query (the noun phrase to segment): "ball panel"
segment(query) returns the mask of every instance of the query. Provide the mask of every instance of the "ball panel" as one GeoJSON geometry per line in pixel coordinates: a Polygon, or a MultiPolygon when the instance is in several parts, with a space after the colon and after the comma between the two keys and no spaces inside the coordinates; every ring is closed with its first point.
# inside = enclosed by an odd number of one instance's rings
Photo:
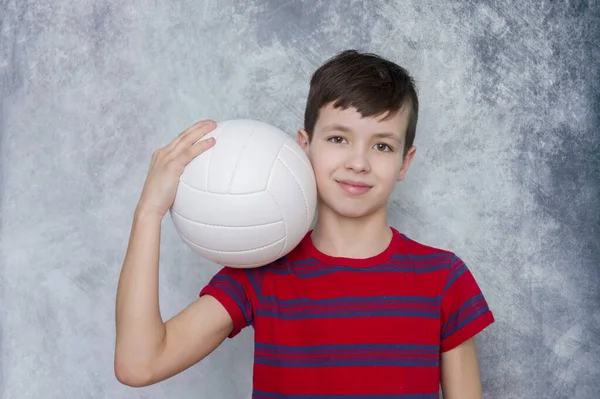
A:
{"type": "Polygon", "coordinates": [[[247,142],[237,161],[236,169],[233,175],[228,192],[234,194],[248,193],[265,190],[267,185],[272,167],[283,145],[290,138],[287,134],[275,127],[260,122],[247,142]]]}
{"type": "Polygon", "coordinates": [[[276,260],[281,252],[284,244],[284,238],[278,241],[262,247],[251,250],[233,251],[217,251],[202,247],[182,238],[186,244],[190,246],[196,253],[220,265],[237,268],[247,268],[263,266],[276,260]]]}
{"type": "Polygon", "coordinates": [[[248,141],[251,137],[257,126],[257,121],[241,120],[225,122],[220,130],[218,126],[213,132],[216,142],[214,146],[204,153],[210,153],[210,161],[208,173],[207,191],[215,193],[227,193],[231,181],[235,173],[240,156],[246,151],[245,147],[248,141]]]}
{"type": "MultiPolygon", "coordinates": [[[[278,158],[274,166],[268,189],[280,206],[286,226],[286,242],[284,248],[285,252],[296,246],[305,235],[310,225],[309,217],[310,211],[307,204],[306,197],[311,195],[311,192],[303,192],[304,188],[300,186],[298,179],[295,175],[296,171],[292,172],[286,162],[289,160],[278,158]]],[[[308,190],[312,191],[311,185],[308,185],[308,190]]]]}
{"type": "Polygon", "coordinates": [[[187,219],[208,224],[233,227],[239,227],[254,226],[281,221],[283,217],[278,204],[268,191],[250,194],[237,195],[213,193],[197,190],[180,181],[177,191],[175,200],[171,210],[187,219]]]}
{"type": "Polygon", "coordinates": [[[187,164],[180,178],[180,183],[182,182],[187,185],[203,191],[207,191],[208,181],[208,167],[213,153],[209,150],[197,156],[187,164]]]}
{"type": "Polygon", "coordinates": [[[302,190],[308,211],[308,226],[312,223],[316,211],[317,201],[317,187],[313,169],[308,158],[303,150],[296,142],[292,140],[284,146],[280,152],[279,159],[288,166],[289,170],[294,176],[302,190]]]}
{"type": "Polygon", "coordinates": [[[237,226],[233,227],[227,227],[211,225],[190,220],[183,217],[175,212],[171,212],[173,222],[181,237],[195,244],[214,251],[227,251],[232,248],[238,251],[250,250],[266,246],[279,241],[285,237],[285,229],[283,220],[277,222],[255,226],[241,227],[237,226]]]}
{"type": "Polygon", "coordinates": [[[296,155],[309,172],[310,176],[314,179],[314,172],[312,166],[308,157],[300,145],[295,140],[290,138],[283,146],[288,150],[296,155]]]}

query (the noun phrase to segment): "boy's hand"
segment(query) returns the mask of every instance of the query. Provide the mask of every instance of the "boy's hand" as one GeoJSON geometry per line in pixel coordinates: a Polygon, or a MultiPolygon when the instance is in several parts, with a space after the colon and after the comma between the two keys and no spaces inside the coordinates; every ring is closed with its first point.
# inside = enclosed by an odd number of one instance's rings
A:
{"type": "Polygon", "coordinates": [[[199,140],[204,136],[216,128],[216,122],[211,120],[203,120],[191,126],[183,132],[169,144],[153,153],[148,173],[137,208],[137,212],[155,215],[162,219],[174,202],[180,177],[186,165],[197,156],[213,146],[215,142],[214,138],[199,140]]]}

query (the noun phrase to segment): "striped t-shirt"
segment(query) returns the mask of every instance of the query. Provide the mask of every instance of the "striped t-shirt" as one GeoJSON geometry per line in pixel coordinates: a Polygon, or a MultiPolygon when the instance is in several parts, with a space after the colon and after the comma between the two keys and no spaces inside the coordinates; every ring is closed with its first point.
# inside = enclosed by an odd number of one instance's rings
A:
{"type": "Polygon", "coordinates": [[[440,353],[452,349],[478,333],[495,320],[476,281],[461,259],[451,252],[423,245],[392,228],[393,237],[387,249],[374,257],[363,259],[331,257],[315,248],[308,233],[297,247],[286,256],[269,265],[251,269],[221,268],[199,295],[210,294],[221,302],[230,314],[235,326],[229,337],[233,338],[246,326],[252,325],[255,331],[253,383],[253,399],[321,399],[336,398],[353,399],[438,398],[440,377],[440,353]]]}

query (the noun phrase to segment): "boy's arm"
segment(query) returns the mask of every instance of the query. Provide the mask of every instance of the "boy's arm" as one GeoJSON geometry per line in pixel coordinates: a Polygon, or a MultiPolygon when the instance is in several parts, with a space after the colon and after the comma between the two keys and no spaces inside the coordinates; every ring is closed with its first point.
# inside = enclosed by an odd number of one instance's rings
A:
{"type": "Polygon", "coordinates": [[[160,240],[160,218],[145,213],[135,213],[129,246],[119,281],[116,305],[116,342],[114,364],[115,375],[121,383],[132,386],[143,386],[150,385],[168,378],[188,368],[201,360],[219,346],[233,329],[233,320],[220,302],[208,295],[201,297],[164,324],[160,314],[158,292],[158,264],[160,240]]]}
{"type": "Polygon", "coordinates": [[[450,350],[441,354],[441,380],[443,399],[482,399],[482,392],[480,376],[476,350],[475,340],[472,338],[450,350]]]}
{"type": "Polygon", "coordinates": [[[469,269],[459,257],[453,255],[450,259],[450,267],[444,285],[441,318],[441,358],[440,362],[443,399],[461,399],[482,398],[482,391],[480,374],[474,337],[488,326],[494,322],[494,317],[478,285],[469,269]]]}
{"type": "Polygon", "coordinates": [[[188,128],[169,144],[154,153],[138,205],[135,212],[127,251],[119,279],[116,301],[116,340],[114,362],[114,369],[117,379],[124,384],[135,386],[149,385],[169,377],[199,361],[217,347],[226,337],[233,328],[233,320],[223,306],[209,295],[199,299],[165,324],[162,320],[159,307],[158,285],[161,221],[174,200],[180,177],[186,165],[194,158],[214,145],[214,139],[200,140],[216,127],[214,121],[202,121],[188,128]]]}

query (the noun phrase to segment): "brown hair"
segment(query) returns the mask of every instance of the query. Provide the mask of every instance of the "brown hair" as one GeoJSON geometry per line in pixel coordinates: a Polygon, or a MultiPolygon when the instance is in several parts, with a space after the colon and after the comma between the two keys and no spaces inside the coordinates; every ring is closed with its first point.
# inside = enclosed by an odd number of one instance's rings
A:
{"type": "Polygon", "coordinates": [[[410,108],[409,121],[405,139],[404,156],[413,144],[415,136],[418,117],[418,101],[417,90],[415,82],[406,69],[373,53],[360,53],[356,50],[346,50],[329,59],[315,71],[311,79],[304,119],[304,127],[310,140],[321,108],[334,100],[333,108],[343,108],[354,107],[364,117],[379,116],[387,112],[386,119],[392,117],[407,104],[410,108]]]}

